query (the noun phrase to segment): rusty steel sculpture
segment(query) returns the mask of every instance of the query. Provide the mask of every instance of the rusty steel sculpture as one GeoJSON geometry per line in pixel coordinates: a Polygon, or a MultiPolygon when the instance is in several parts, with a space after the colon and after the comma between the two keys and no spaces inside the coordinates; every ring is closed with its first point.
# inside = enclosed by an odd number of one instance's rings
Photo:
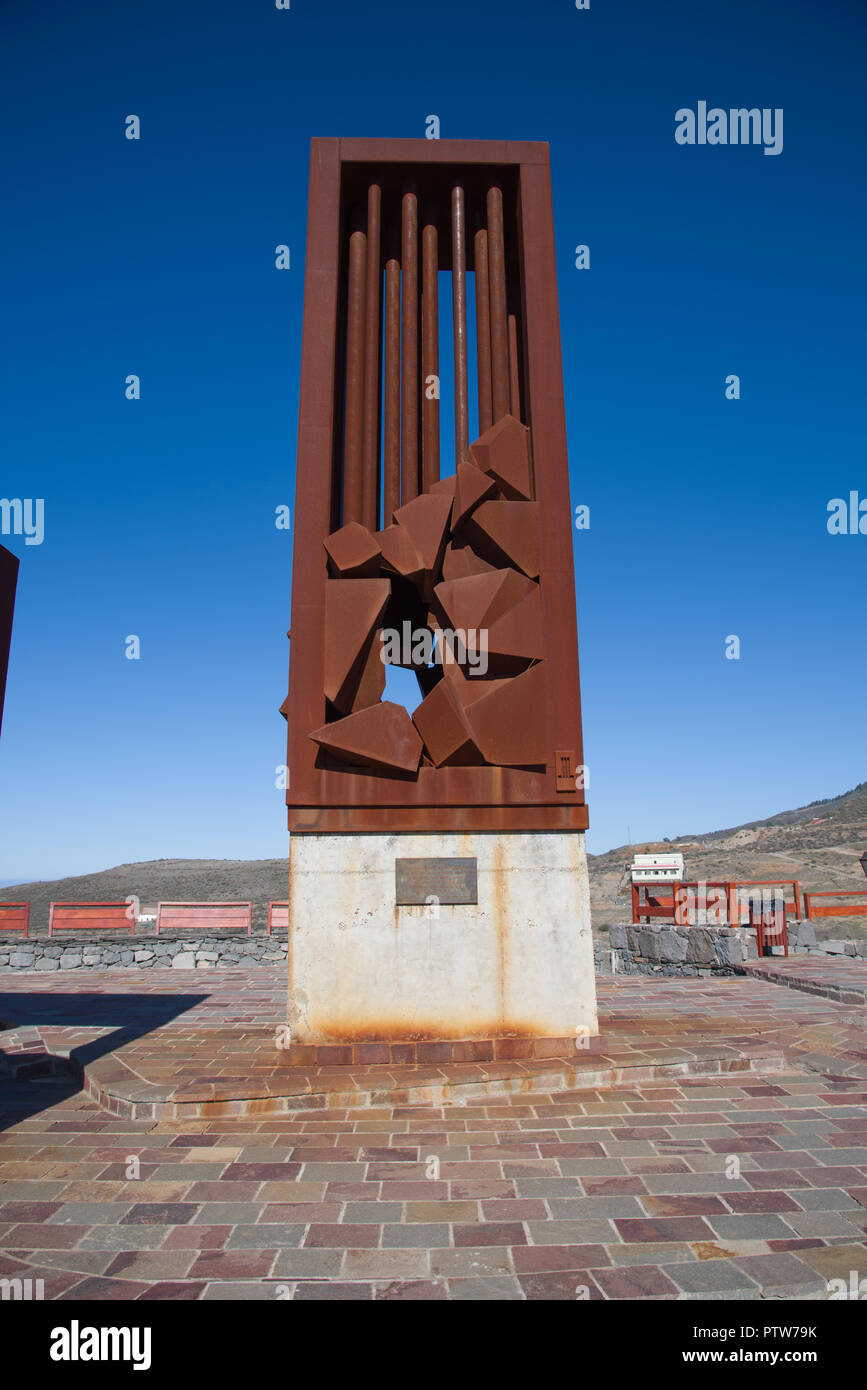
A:
{"type": "Polygon", "coordinates": [[[296,491],[289,693],[281,709],[288,721],[289,931],[289,1029],[294,1045],[432,1040],[440,1047],[517,1036],[574,1039],[597,1028],[589,911],[571,522],[548,149],[536,143],[407,140],[317,139],[312,146],[296,491]],[[385,696],[388,663],[417,676],[418,702],[413,712],[385,696]],[[440,389],[440,368],[455,383],[447,401],[440,389]],[[470,439],[471,391],[479,432],[470,439]]]}
{"type": "Polygon", "coordinates": [[[17,579],[19,564],[18,558],[0,545],[0,731],[2,725],[12,628],[17,579]]]}
{"type": "Polygon", "coordinates": [[[547,145],[524,143],[322,139],[313,141],[311,172],[295,524],[290,689],[282,710],[289,724],[289,829],[296,831],[585,829],[584,789],[575,779],[582,762],[571,526],[547,145]],[[440,434],[439,335],[438,271],[451,272],[454,379],[454,468],[441,466],[440,434]],[[424,698],[411,717],[403,706],[383,699],[387,660],[416,671],[424,698]],[[475,276],[476,381],[480,437],[469,443],[468,274],[475,276]],[[383,633],[407,630],[413,637],[395,657],[383,645],[383,633]],[[468,649],[467,635],[485,650],[468,649]]]}

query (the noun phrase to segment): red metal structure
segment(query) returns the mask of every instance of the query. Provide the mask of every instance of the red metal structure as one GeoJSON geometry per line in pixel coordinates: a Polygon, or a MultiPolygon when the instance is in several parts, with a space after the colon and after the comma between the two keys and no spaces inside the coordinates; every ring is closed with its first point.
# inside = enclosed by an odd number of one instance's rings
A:
{"type": "Polygon", "coordinates": [[[854,890],[856,891],[839,892],[835,891],[804,893],[805,917],[812,920],[822,918],[859,916],[867,915],[867,890],[854,890]],[[839,900],[828,903],[828,899],[839,900]],[[840,899],[847,900],[840,903],[840,899]]]}
{"type": "Polygon", "coordinates": [[[695,902],[701,907],[700,897],[702,892],[714,918],[719,924],[744,925],[750,920],[755,898],[760,897],[764,909],[770,895],[753,891],[776,887],[790,891],[785,898],[786,915],[799,919],[801,912],[800,886],[798,880],[739,880],[735,881],[641,882],[632,884],[632,921],[636,924],[656,919],[669,920],[681,925],[691,925],[691,904],[695,902]]]}
{"type": "Polygon", "coordinates": [[[4,547],[0,545],[0,730],[2,730],[2,723],[11,639],[13,618],[19,563],[18,558],[4,547]]]}
{"type": "Polygon", "coordinates": [[[244,931],[249,935],[252,930],[252,903],[239,901],[213,902],[178,901],[158,903],[156,934],[168,930],[195,930],[202,931],[223,930],[244,931]]]}
{"type": "Polygon", "coordinates": [[[631,884],[632,910],[632,923],[637,924],[653,921],[654,917],[674,921],[676,907],[676,892],[681,885],[673,880],[657,883],[650,880],[631,884]]]}
{"type": "Polygon", "coordinates": [[[789,950],[786,911],[784,905],[778,904],[769,905],[765,902],[757,905],[751,898],[749,909],[749,925],[755,930],[758,954],[759,958],[772,954],[775,946],[782,944],[784,956],[789,956],[789,950]]]}
{"type": "Polygon", "coordinates": [[[99,902],[58,901],[50,903],[48,935],[60,930],[128,930],[132,936],[135,932],[135,919],[133,905],[127,901],[99,902]]]}
{"type": "Polygon", "coordinates": [[[266,934],[271,934],[273,930],[288,929],[289,921],[289,901],[271,901],[268,905],[267,923],[266,934]]]}
{"type": "Polygon", "coordinates": [[[738,901],[749,901],[753,895],[749,891],[755,888],[780,887],[787,890],[785,904],[787,916],[801,918],[801,902],[800,885],[798,880],[743,880],[741,881],[732,881],[730,885],[730,921],[738,921],[738,901]]]}
{"type": "Polygon", "coordinates": [[[705,917],[718,925],[724,925],[730,921],[731,885],[725,882],[706,881],[702,884],[682,883],[676,886],[674,893],[674,920],[677,925],[694,925],[693,915],[697,917],[702,907],[705,917]],[[704,903],[700,902],[700,888],[704,888],[704,903]],[[694,902],[697,909],[694,915],[692,910],[694,902]]]}
{"type": "Polygon", "coordinates": [[[576,773],[582,762],[571,522],[548,150],[545,144],[465,141],[318,139],[312,143],[296,495],[289,693],[282,708],[288,724],[288,823],[293,833],[586,829],[587,811],[576,773]],[[437,659],[414,652],[390,660],[416,673],[423,699],[415,713],[382,698],[385,679],[381,634],[405,630],[437,637],[437,659]],[[440,273],[450,275],[454,400],[439,398],[439,342],[446,297],[438,290],[440,273]],[[472,664],[447,633],[485,633],[488,670],[472,664]],[[451,410],[455,447],[454,468],[441,466],[441,410],[451,410]],[[473,294],[476,307],[476,370],[470,371],[467,304],[473,294]],[[469,439],[469,400],[475,389],[481,437],[469,439]]]}
{"type": "Polygon", "coordinates": [[[15,903],[11,902],[0,902],[0,933],[16,931],[21,931],[25,939],[29,934],[30,902],[15,903]]]}

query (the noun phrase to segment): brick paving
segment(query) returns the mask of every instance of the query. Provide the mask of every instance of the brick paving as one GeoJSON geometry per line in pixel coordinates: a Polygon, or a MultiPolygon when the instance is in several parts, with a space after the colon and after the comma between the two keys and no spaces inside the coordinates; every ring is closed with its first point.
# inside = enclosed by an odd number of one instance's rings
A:
{"type": "Polygon", "coordinates": [[[853,1005],[867,1006],[867,960],[858,957],[840,956],[799,956],[768,958],[747,962],[741,967],[746,973],[773,981],[791,988],[853,1005]]]}
{"type": "MultiPolygon", "coordinates": [[[[354,1065],[359,1104],[334,1103],[345,1089],[321,1092],[322,1105],[272,1114],[267,1096],[241,1113],[188,1114],[135,1117],[109,1113],[70,1077],[48,1074],[0,1081],[0,1277],[42,1278],[50,1299],[689,1299],[826,1298],[830,1278],[867,1277],[867,1046],[862,1009],[751,977],[718,981],[637,978],[600,982],[601,1039],[597,1055],[578,1058],[588,1076],[606,1073],[604,1083],[572,1085],[562,1058],[532,1063],[556,1085],[536,1090],[526,1060],[500,1064],[523,1091],[469,1095],[470,1080],[450,1103],[404,1103],[411,1067],[373,1081],[354,1065]]],[[[0,1014],[11,1026],[0,1038],[12,1066],[45,1071],[48,1057],[72,1050],[85,1073],[119,1059],[147,1085],[178,1085],[255,1061],[275,1072],[273,1030],[283,1010],[283,980],[258,969],[255,981],[239,972],[200,972],[178,993],[177,975],[103,972],[64,989],[38,975],[6,977],[0,1014]],[[168,1071],[155,1082],[161,1055],[168,1071]]]]}
{"type": "MultiPolygon", "coordinates": [[[[34,1071],[49,1057],[73,1057],[90,1095],[113,1113],[132,1118],[212,1118],[221,1114],[282,1113],[325,1106],[474,1100],[510,1089],[526,1092],[657,1079],[674,1074],[778,1069],[784,1065],[812,1065],[862,1080],[867,1074],[861,1010],[845,1009],[753,979],[682,980],[633,976],[600,982],[603,1033],[582,1048],[569,1038],[536,1041],[536,1057],[494,1055],[491,1061],[437,1060],[442,1043],[418,1044],[423,1061],[404,1061],[397,1047],[390,1062],[351,1062],[349,1047],[324,1048],[324,1060],[301,1066],[274,1042],[285,1008],[283,973],[257,968],[254,979],[243,971],[198,971],[182,991],[174,971],[150,971],[143,986],[141,972],[107,971],[72,977],[61,991],[55,976],[7,975],[0,1001],[0,1018],[8,1023],[2,1040],[8,1060],[34,1071]]],[[[519,1051],[525,1039],[505,1043],[519,1051]]]]}

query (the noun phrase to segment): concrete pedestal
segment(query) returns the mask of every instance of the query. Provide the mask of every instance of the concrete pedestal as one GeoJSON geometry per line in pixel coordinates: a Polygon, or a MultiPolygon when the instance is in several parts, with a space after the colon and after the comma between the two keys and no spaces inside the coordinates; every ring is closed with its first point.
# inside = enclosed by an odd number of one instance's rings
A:
{"type": "Polygon", "coordinates": [[[571,1037],[597,1033],[595,982],[584,832],[364,835],[293,834],[290,839],[289,914],[289,1021],[293,1041],[311,1043],[429,1039],[434,1040],[516,1037],[571,1037]],[[395,859],[399,858],[474,857],[478,863],[478,904],[396,906],[395,859]]]}

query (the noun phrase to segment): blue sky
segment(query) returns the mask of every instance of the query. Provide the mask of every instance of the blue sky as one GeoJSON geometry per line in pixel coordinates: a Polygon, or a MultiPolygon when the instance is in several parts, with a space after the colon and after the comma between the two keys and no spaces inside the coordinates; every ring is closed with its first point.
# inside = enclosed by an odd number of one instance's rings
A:
{"type": "Polygon", "coordinates": [[[0,537],[22,560],[0,760],[0,880],[23,881],[158,857],[270,857],[288,852],[283,796],[273,783],[283,757],[292,535],[274,528],[275,507],[293,502],[309,138],[314,135],[424,136],[426,116],[438,114],[443,137],[548,139],[551,151],[573,502],[591,506],[591,528],[574,536],[592,851],[625,841],[716,828],[841,791],[865,778],[865,536],[829,536],[827,502],[867,487],[864,453],[864,60],[867,12],[858,0],[734,0],[725,6],[597,0],[583,13],[569,0],[467,0],[422,6],[293,0],[289,12],[263,1],[153,0],[143,5],[5,2],[1,16],[5,293],[0,496],[45,499],[45,542],[0,537]],[[708,105],[784,109],[784,150],[676,144],[676,110],[708,105]],[[275,270],[274,247],[291,246],[292,270],[275,270]],[[590,244],[590,270],[574,269],[576,244],[590,244]],[[126,115],[141,117],[141,140],[124,139],[126,115]],[[125,400],[125,377],[141,376],[141,400],[125,400]],[[725,400],[725,377],[740,375],[741,399],[725,400]],[[727,635],[741,637],[741,660],[725,660],[727,635]],[[141,660],[124,658],[127,635],[141,637],[141,660]]]}

